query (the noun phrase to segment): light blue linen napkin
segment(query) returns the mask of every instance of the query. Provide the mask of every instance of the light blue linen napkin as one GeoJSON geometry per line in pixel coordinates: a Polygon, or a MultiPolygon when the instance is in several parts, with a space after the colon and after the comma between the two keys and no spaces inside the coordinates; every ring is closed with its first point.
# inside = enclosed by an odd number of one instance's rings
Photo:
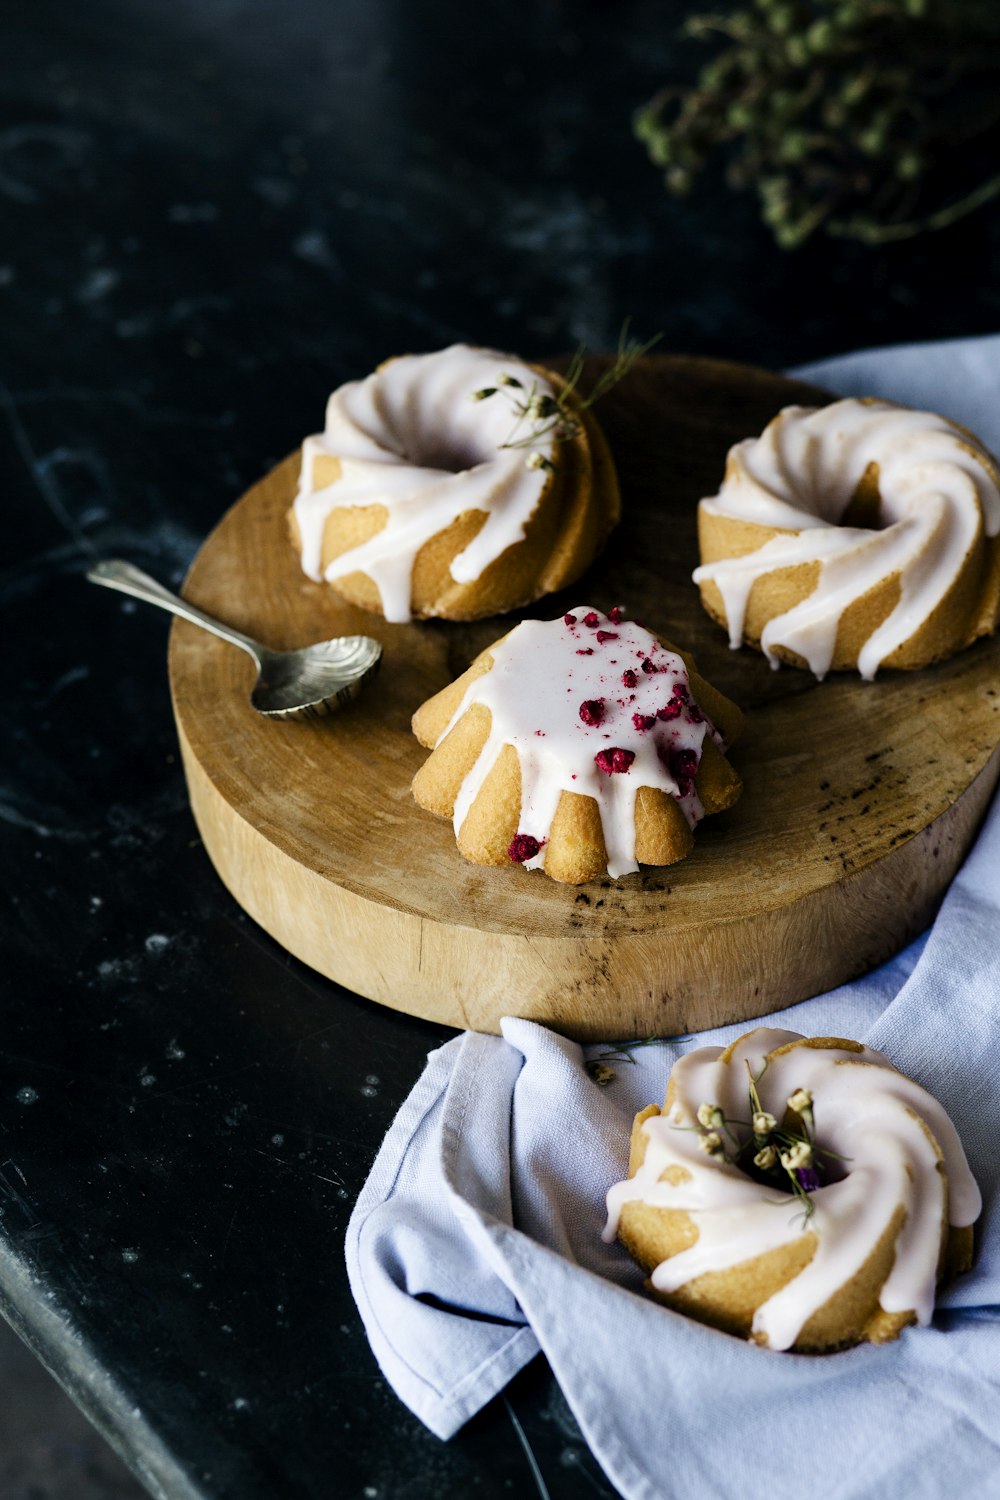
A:
{"type": "MultiPolygon", "coordinates": [[[[506,1020],[502,1038],[466,1033],[435,1052],[388,1134],[350,1221],[346,1249],[351,1285],[379,1365],[399,1396],[432,1431],[446,1439],[542,1349],[595,1455],[626,1500],[744,1494],[791,1500],[813,1495],[858,1500],[894,1495],[935,1500],[946,1492],[1000,1496],[1000,804],[998,800],[928,935],[861,981],[767,1017],[763,1022],[815,1035],[847,1035],[877,1048],[939,1098],[957,1124],[985,1201],[974,1269],[941,1295],[932,1327],[906,1330],[897,1343],[818,1358],[772,1354],[697,1324],[650,1301],[641,1291],[642,1275],[619,1247],[601,1242],[606,1189],[625,1175],[631,1118],[647,1103],[660,1102],[673,1060],[694,1046],[727,1042],[747,1029],[746,1023],[640,1048],[610,1062],[616,1077],[601,1089],[583,1067],[607,1047],[582,1047],[530,1022],[506,1020]]],[[[945,412],[1000,448],[1000,337],[856,355],[796,372],[844,393],[882,395],[945,412]]]]}

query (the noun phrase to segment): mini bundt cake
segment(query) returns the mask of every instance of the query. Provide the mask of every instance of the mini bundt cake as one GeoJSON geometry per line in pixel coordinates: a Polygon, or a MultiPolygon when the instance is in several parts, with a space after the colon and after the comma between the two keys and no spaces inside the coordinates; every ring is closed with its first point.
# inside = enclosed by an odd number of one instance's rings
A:
{"type": "Polygon", "coordinates": [[[415,616],[468,620],[508,611],[572,583],[593,561],[619,517],[619,488],[610,452],[595,419],[557,374],[494,351],[457,345],[432,354],[392,358],[364,380],[348,383],[330,395],[324,432],[303,442],[300,487],[288,519],[306,574],[327,582],[349,601],[399,622],[415,616]]]}
{"type": "Polygon", "coordinates": [[[760,1028],[726,1047],[703,1047],[682,1057],[672,1069],[663,1111],[652,1105],[634,1119],[628,1179],[610,1189],[605,1240],[617,1238],[650,1274],[649,1289],[673,1309],[773,1349],[813,1352],[894,1339],[907,1324],[930,1322],[937,1283],[969,1268],[981,1198],[954,1127],[941,1105],[879,1053],[852,1041],[760,1028]]]}
{"type": "Polygon", "coordinates": [[[1000,478],[996,459],[965,429],[939,416],[878,400],[845,399],[819,409],[788,407],[758,436],[731,448],[721,491],[699,505],[700,566],[694,574],[705,609],[728,630],[733,648],[745,642],[761,649],[774,667],[781,661],[807,667],[820,679],[830,670],[856,669],[870,680],[881,666],[920,669],[995,630],[1000,614],[1000,478]]]}
{"type": "Polygon", "coordinates": [[[432,753],[413,781],[413,795],[423,808],[453,819],[460,853],[473,862],[492,865],[518,863],[570,884],[633,873],[641,863],[665,866],[688,855],[693,847],[693,828],[704,814],[731,807],[742,788],[722,750],[740,732],[740,711],[699,676],[689,659],[613,608],[606,616],[584,605],[552,621],[525,621],[479,656],[462,676],[421,706],[413,718],[414,734],[432,753]]]}

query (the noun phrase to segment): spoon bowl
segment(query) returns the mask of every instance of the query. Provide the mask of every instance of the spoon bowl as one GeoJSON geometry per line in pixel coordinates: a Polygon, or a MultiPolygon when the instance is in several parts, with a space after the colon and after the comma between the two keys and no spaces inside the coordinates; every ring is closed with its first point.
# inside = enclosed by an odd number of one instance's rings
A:
{"type": "Polygon", "coordinates": [[[292,651],[276,651],[224,624],[175,595],[133,565],[117,558],[97,563],[86,575],[89,581],[123,592],[176,614],[246,651],[255,662],[259,674],[250,697],[251,706],[265,717],[290,720],[319,718],[343,708],[373,680],[381,661],[382,645],[371,637],[356,635],[338,637],[292,651]]]}
{"type": "Polygon", "coordinates": [[[290,652],[261,651],[261,672],[249,698],[253,708],[267,717],[288,719],[323,716],[343,707],[360,693],[378,671],[383,648],[375,639],[364,636],[345,636],[332,639],[290,652]]]}

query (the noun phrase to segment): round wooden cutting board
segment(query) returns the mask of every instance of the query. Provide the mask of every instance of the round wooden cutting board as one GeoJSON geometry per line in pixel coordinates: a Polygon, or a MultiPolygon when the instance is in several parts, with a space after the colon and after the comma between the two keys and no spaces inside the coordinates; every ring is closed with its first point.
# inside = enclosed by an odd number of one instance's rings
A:
{"type": "Polygon", "coordinates": [[[281,649],[342,633],[368,632],[383,641],[385,658],[375,686],[346,712],[315,723],[266,722],[248,706],[253,664],[240,652],[182,621],[173,623],[169,676],[193,811],[210,857],[239,904],[294,955],[354,991],[393,1007],[455,1026],[494,1031],[505,1013],[536,1019],[582,1039],[619,1039],[692,1030],[759,1015],[856,977],[893,954],[926,925],[974,835],[1000,771],[1000,639],[992,639],[917,675],[886,672],[873,684],[838,675],[821,684],[796,669],[774,672],[751,650],[733,652],[701,608],[689,575],[696,564],[695,503],[717,489],[730,443],[759,431],[783,404],[828,400],[822,392],[761,371],[703,360],[648,357],[601,402],[598,414],[619,464],[624,517],[605,554],[580,583],[525,612],[546,619],[583,603],[606,610],[615,603],[694,653],[702,672],[747,711],[746,730],[732,757],[746,787],[737,808],[700,825],[694,855],[677,865],[577,888],[560,886],[539,872],[473,867],[458,854],[451,825],[416,808],[408,787],[425,754],[408,730],[411,713],[512,624],[510,617],[461,626],[438,621],[395,626],[340,603],[333,591],[305,579],[287,536],[285,516],[297,483],[298,456],[281,463],[234,506],[200,549],[183,590],[191,601],[281,649]]]}

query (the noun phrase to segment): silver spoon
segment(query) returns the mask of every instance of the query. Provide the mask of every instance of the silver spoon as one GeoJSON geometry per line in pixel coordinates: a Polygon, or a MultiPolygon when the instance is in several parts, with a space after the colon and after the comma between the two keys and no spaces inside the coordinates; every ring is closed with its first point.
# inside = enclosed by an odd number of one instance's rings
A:
{"type": "Polygon", "coordinates": [[[375,677],[382,656],[382,644],[366,636],[342,636],[293,651],[273,651],[245,634],[225,625],[168,591],[153,579],[124,560],[114,559],[97,563],[86,575],[90,581],[125,593],[169,611],[244,649],[255,662],[259,674],[250,699],[253,708],[263,715],[280,719],[304,719],[320,717],[345,706],[375,677]]]}

